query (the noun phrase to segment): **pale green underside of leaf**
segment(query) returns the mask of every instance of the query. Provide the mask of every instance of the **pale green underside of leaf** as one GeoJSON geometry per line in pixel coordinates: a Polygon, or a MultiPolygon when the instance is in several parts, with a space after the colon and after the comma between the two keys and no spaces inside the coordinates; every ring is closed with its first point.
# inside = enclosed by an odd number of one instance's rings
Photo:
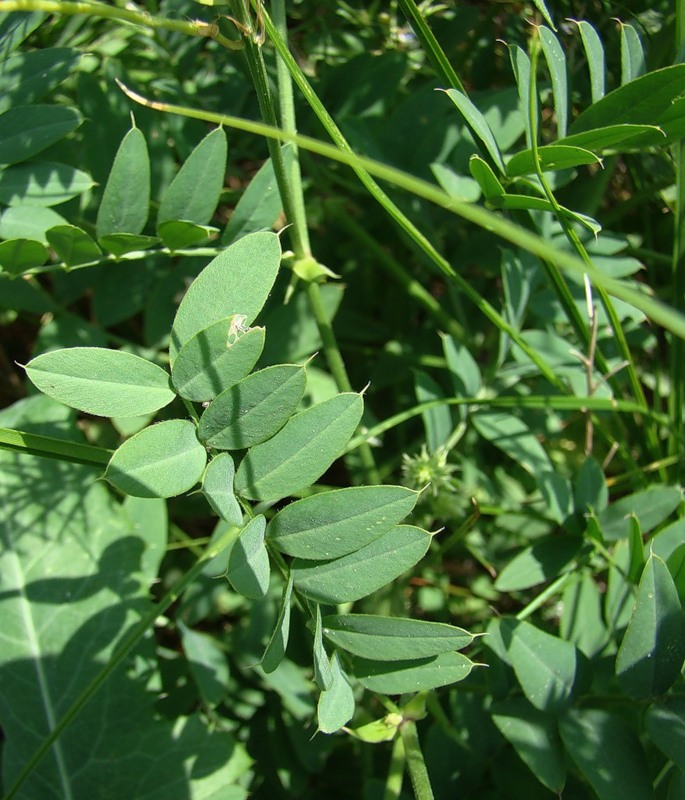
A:
{"type": "Polygon", "coordinates": [[[103,348],[77,347],[48,352],[31,360],[26,368],[27,374],[36,387],[54,399],[85,412],[100,416],[132,416],[154,412],[169,404],[175,396],[169,385],[169,376],[163,369],[133,354],[103,348]]]}
{"type": "Polygon", "coordinates": [[[355,708],[354,694],[345,674],[342,669],[337,653],[333,653],[330,664],[331,674],[331,684],[329,689],[321,692],[317,708],[317,715],[319,730],[324,733],[333,733],[340,729],[352,718],[355,708]]]}
{"type": "Polygon", "coordinates": [[[462,653],[448,652],[431,658],[405,661],[375,661],[356,657],[353,662],[354,675],[365,688],[381,694],[395,695],[428,690],[460,681],[468,677],[475,664],[462,653]]]}

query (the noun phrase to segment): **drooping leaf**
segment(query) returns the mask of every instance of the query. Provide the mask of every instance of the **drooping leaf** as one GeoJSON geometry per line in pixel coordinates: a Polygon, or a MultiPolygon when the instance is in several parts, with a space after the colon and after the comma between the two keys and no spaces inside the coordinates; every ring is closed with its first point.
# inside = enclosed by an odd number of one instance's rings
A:
{"type": "Polygon", "coordinates": [[[67,201],[83,193],[93,187],[94,183],[91,177],[84,172],[67,165],[53,162],[30,162],[9,167],[0,173],[0,200],[7,205],[18,205],[24,203],[35,206],[53,206],[67,201]]]}
{"type": "Polygon", "coordinates": [[[290,610],[293,585],[292,573],[288,575],[288,579],[284,585],[279,613],[274,630],[259,664],[266,674],[271,673],[280,665],[284,657],[289,639],[290,621],[290,610]]]}
{"type": "Polygon", "coordinates": [[[354,715],[355,703],[353,691],[346,676],[341,667],[338,655],[334,652],[332,656],[330,665],[331,673],[331,684],[329,689],[322,691],[319,697],[317,708],[318,729],[324,733],[334,733],[344,726],[354,715]]]}
{"type": "Polygon", "coordinates": [[[652,784],[644,753],[637,738],[626,722],[619,717],[604,710],[586,708],[568,710],[560,719],[559,729],[565,749],[601,800],[649,800],[654,797],[652,784]]]}
{"type": "Polygon", "coordinates": [[[444,91],[460,112],[467,123],[471,132],[480,139],[501,174],[505,174],[505,169],[501,154],[493,133],[482,113],[466,95],[455,89],[449,89],[444,91]]]}
{"type": "Polygon", "coordinates": [[[621,37],[621,85],[629,83],[644,74],[645,70],[645,57],[640,38],[635,28],[631,25],[625,24],[619,21],[621,37]]]}
{"type": "Polygon", "coordinates": [[[343,614],[324,617],[324,635],[337,646],[357,656],[365,658],[385,661],[421,659],[464,648],[473,641],[473,635],[462,629],[442,623],[410,619],[378,616],[363,614],[343,614]]]}
{"type": "Polygon", "coordinates": [[[475,664],[463,654],[455,652],[446,652],[432,658],[404,661],[381,661],[359,658],[353,658],[353,672],[358,681],[369,690],[382,694],[395,695],[428,690],[447,685],[463,680],[469,675],[475,664]]]}
{"type": "Polygon", "coordinates": [[[176,397],[169,387],[169,376],[162,368],[142,358],[126,352],[92,347],[77,347],[58,350],[43,354],[31,360],[26,367],[27,375],[37,388],[54,399],[85,412],[100,416],[132,416],[156,411],[170,403],[176,397]]]}
{"type": "Polygon", "coordinates": [[[215,227],[199,225],[195,223],[181,220],[171,220],[159,223],[158,222],[157,233],[166,246],[172,251],[179,250],[193,246],[207,240],[217,231],[215,227]]]}
{"type": "Polygon", "coordinates": [[[235,471],[233,460],[228,453],[220,453],[213,458],[207,466],[202,481],[202,491],[213,509],[222,519],[233,525],[242,526],[243,515],[239,504],[234,495],[233,486],[235,471]]]}
{"type": "Polygon", "coordinates": [[[273,436],[295,412],[303,396],[306,383],[305,367],[293,365],[276,365],[253,373],[219,394],[202,415],[199,428],[200,439],[209,447],[228,450],[249,448],[273,436]]]}
{"type": "Polygon", "coordinates": [[[172,369],[172,381],[176,389],[181,396],[197,402],[212,400],[219,394],[246,376],[257,362],[263,350],[265,338],[265,328],[257,327],[244,331],[236,323],[241,321],[234,316],[221,320],[196,334],[179,350],[172,369]]]}
{"type": "Polygon", "coordinates": [[[568,84],[566,60],[565,53],[556,35],[547,26],[540,26],[538,30],[542,49],[550,75],[552,86],[557,132],[557,138],[562,138],[566,135],[568,120],[568,84]]]}
{"type": "Polygon", "coordinates": [[[500,630],[512,667],[528,701],[539,710],[555,713],[567,708],[571,704],[578,668],[578,659],[576,649],[572,643],[560,639],[527,622],[508,617],[500,619],[500,630]]]}
{"type": "Polygon", "coordinates": [[[129,253],[146,250],[155,245],[160,241],[157,237],[139,234],[125,233],[114,233],[98,237],[98,244],[105,250],[112,254],[116,259],[129,253]]]}
{"type": "Polygon", "coordinates": [[[249,598],[259,598],[264,596],[268,590],[270,575],[270,566],[268,554],[264,542],[266,521],[263,515],[256,515],[243,529],[232,547],[229,558],[227,578],[237,593],[249,598]]]}
{"type": "Polygon", "coordinates": [[[46,230],[46,237],[49,244],[67,266],[75,266],[98,260],[102,254],[100,247],[86,232],[76,226],[68,225],[60,225],[46,230]]]}
{"type": "Polygon", "coordinates": [[[49,259],[49,253],[47,249],[41,242],[30,239],[21,238],[0,242],[0,269],[12,275],[20,275],[29,270],[42,266],[49,259]]]}
{"type": "Polygon", "coordinates": [[[268,525],[267,536],[281,551],[289,555],[316,560],[326,560],[341,557],[360,549],[400,522],[414,507],[417,497],[415,492],[404,486],[382,486],[352,487],[320,493],[287,505],[274,516],[268,525]]]}
{"type": "Polygon", "coordinates": [[[403,525],[393,528],[361,549],[340,558],[325,562],[296,559],[291,563],[296,588],[308,597],[318,602],[332,604],[357,600],[375,591],[396,578],[416,564],[426,554],[430,541],[430,534],[414,526],[403,525]]]}
{"type": "Polygon", "coordinates": [[[96,221],[96,230],[98,239],[113,234],[141,234],[148,219],[150,196],[150,163],[147,146],[144,135],[139,129],[134,127],[125,135],[115,157],[103,194],[96,221]]]}
{"type": "Polygon", "coordinates": [[[197,439],[195,426],[187,420],[168,420],[146,428],[126,441],[116,450],[107,467],[105,478],[114,486],[124,493],[140,497],[172,497],[190,490],[201,478],[205,468],[207,457],[205,449],[197,439]]]}
{"type": "Polygon", "coordinates": [[[82,117],[76,109],[60,105],[33,105],[12,107],[0,115],[0,165],[13,164],[27,160],[77,129],[82,122],[82,117]]]}
{"type": "Polygon", "coordinates": [[[194,336],[216,322],[238,314],[242,315],[244,325],[250,326],[266,301],[275,280],[280,262],[281,253],[279,239],[274,233],[260,232],[242,238],[221,253],[207,265],[191,285],[180,304],[173,323],[170,348],[172,364],[180,348],[194,336]]]}
{"type": "Polygon", "coordinates": [[[676,587],[665,563],[653,554],[648,560],[641,577],[633,613],[616,657],[616,673],[625,692],[638,698],[664,694],[680,675],[685,655],[685,619],[676,587]]]}
{"type": "Polygon", "coordinates": [[[184,221],[203,226],[210,222],[219,200],[224,181],[226,167],[227,145],[226,135],[222,128],[217,128],[208,134],[193,150],[163,195],[157,217],[158,224],[168,221],[184,221]]]}
{"type": "Polygon", "coordinates": [[[499,700],[492,704],[492,719],[501,733],[512,745],[520,757],[540,782],[554,793],[560,796],[566,781],[566,766],[564,762],[563,751],[554,717],[538,710],[521,697],[513,697],[505,700],[499,700]]]}
{"type": "Polygon", "coordinates": [[[323,639],[323,625],[321,611],[318,602],[315,606],[315,623],[313,649],[313,661],[314,679],[318,687],[322,690],[327,690],[331,688],[333,679],[331,667],[328,655],[326,651],[323,639]]]}
{"type": "MultiPolygon", "coordinates": [[[[271,160],[269,158],[253,177],[237,204],[222,235],[222,244],[229,244],[246,235],[257,231],[270,230],[281,212],[282,204],[271,160]]],[[[293,159],[293,148],[289,145],[283,145],[283,153],[286,169],[290,170],[293,159]]]]}
{"type": "Polygon", "coordinates": [[[344,393],[309,408],[291,418],[281,430],[269,440],[250,449],[238,468],[235,485],[237,492],[248,499],[257,500],[277,500],[294,493],[316,481],[341,453],[361,419],[363,404],[361,396],[353,393],[344,393]]]}
{"type": "Polygon", "coordinates": [[[506,565],[495,581],[495,587],[498,591],[507,592],[516,591],[531,587],[560,575],[573,561],[580,551],[583,542],[580,537],[566,535],[562,536],[554,535],[536,542],[519,553],[506,565]]]}
{"type": "Polygon", "coordinates": [[[504,195],[504,188],[490,166],[484,159],[477,155],[473,155],[469,160],[469,170],[472,176],[477,182],[486,200],[490,202],[504,195]]]}

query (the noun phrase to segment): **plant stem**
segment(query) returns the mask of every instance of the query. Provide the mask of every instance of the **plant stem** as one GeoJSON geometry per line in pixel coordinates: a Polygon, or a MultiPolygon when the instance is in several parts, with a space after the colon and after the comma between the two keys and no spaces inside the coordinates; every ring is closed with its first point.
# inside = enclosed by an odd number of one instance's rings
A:
{"type": "Polygon", "coordinates": [[[154,623],[180,596],[182,592],[201,572],[206,562],[220,553],[236,535],[239,529],[233,527],[213,546],[207,549],[203,555],[148,613],[142,617],[111,655],[107,663],[82,691],[50,733],[44,740],[24,766],[5,796],[3,800],[12,800],[26,779],[52,746],[102,686],[110,675],[125,659],[154,623]]]}
{"type": "Polygon", "coordinates": [[[401,736],[403,741],[407,765],[416,800],[433,800],[434,796],[419,741],[416,724],[413,720],[405,720],[400,727],[401,736]]]}
{"type": "Polygon", "coordinates": [[[384,790],[383,800],[399,800],[401,793],[404,774],[405,762],[405,756],[404,743],[401,736],[396,736],[393,742],[393,746],[384,790]]]}
{"type": "Polygon", "coordinates": [[[48,436],[9,429],[0,428],[0,448],[30,455],[54,458],[63,461],[97,467],[107,466],[114,451],[102,448],[48,436]]]}

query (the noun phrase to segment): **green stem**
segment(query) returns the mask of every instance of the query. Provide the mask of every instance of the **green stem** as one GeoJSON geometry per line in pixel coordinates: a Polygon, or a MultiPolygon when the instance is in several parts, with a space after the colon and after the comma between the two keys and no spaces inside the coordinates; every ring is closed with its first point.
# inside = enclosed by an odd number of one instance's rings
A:
{"type": "Polygon", "coordinates": [[[107,449],[69,441],[48,436],[9,429],[0,428],[0,448],[30,455],[54,458],[63,461],[95,467],[102,467],[108,464],[113,452],[107,449]]]}
{"type": "Polygon", "coordinates": [[[175,20],[110,5],[94,0],[87,2],[70,2],[66,0],[0,0],[0,12],[37,11],[61,15],[77,15],[81,14],[114,20],[154,29],[161,29],[196,36],[213,39],[226,48],[234,50],[241,48],[241,44],[220,34],[216,25],[200,21],[175,20]]]}
{"type": "Polygon", "coordinates": [[[239,529],[233,527],[213,546],[207,549],[204,554],[193,566],[133,628],[111,655],[107,663],[82,691],[51,732],[44,740],[24,766],[5,796],[3,800],[11,800],[36,766],[114,671],[126,658],[154,623],[180,596],[183,591],[202,571],[206,562],[222,551],[235,536],[239,529]]]}
{"type": "Polygon", "coordinates": [[[396,736],[393,742],[393,746],[385,786],[383,800],[399,800],[401,793],[404,774],[405,760],[404,742],[401,736],[396,736]]]}
{"type": "Polygon", "coordinates": [[[419,741],[416,724],[413,720],[405,720],[402,724],[400,729],[409,773],[416,800],[433,800],[434,796],[419,741]]]}
{"type": "Polygon", "coordinates": [[[574,575],[574,571],[570,571],[563,574],[550,584],[515,616],[517,620],[525,620],[552,597],[560,592],[565,585],[574,575]]]}

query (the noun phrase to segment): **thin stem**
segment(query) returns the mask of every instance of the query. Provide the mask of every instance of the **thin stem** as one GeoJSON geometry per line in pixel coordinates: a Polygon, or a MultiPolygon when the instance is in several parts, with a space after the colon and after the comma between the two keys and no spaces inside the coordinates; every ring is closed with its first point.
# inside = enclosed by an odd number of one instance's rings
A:
{"type": "Polygon", "coordinates": [[[550,598],[559,593],[568,581],[575,576],[574,571],[568,571],[560,576],[548,586],[516,615],[516,620],[524,620],[531,616],[535,611],[547,602],[550,598]]]}
{"type": "Polygon", "coordinates": [[[421,749],[417,731],[416,724],[413,720],[405,720],[400,727],[401,735],[404,746],[406,761],[416,800],[433,800],[434,797],[427,770],[421,749]]]}
{"type": "Polygon", "coordinates": [[[0,0],[0,12],[37,11],[61,15],[77,15],[81,14],[114,20],[154,29],[160,29],[196,36],[213,39],[226,48],[236,50],[242,47],[240,43],[221,35],[216,25],[200,21],[174,20],[142,12],[110,5],[94,0],[87,2],[70,2],[66,0],[0,0]]]}
{"type": "Polygon", "coordinates": [[[64,715],[26,763],[3,799],[10,800],[16,795],[23,783],[57,740],[102,686],[115,669],[117,669],[154,623],[180,596],[183,591],[201,572],[206,562],[222,551],[236,535],[239,529],[233,527],[213,546],[207,549],[204,554],[146,615],[142,617],[111,655],[107,663],[82,691],[64,715]]]}
{"type": "Polygon", "coordinates": [[[0,427],[0,449],[9,450],[25,454],[58,459],[62,461],[97,467],[102,467],[108,464],[113,452],[107,449],[33,433],[24,432],[0,427]]]}
{"type": "Polygon", "coordinates": [[[404,743],[401,736],[396,736],[393,742],[393,746],[385,786],[383,800],[399,800],[401,793],[404,774],[405,762],[405,756],[404,743]]]}

